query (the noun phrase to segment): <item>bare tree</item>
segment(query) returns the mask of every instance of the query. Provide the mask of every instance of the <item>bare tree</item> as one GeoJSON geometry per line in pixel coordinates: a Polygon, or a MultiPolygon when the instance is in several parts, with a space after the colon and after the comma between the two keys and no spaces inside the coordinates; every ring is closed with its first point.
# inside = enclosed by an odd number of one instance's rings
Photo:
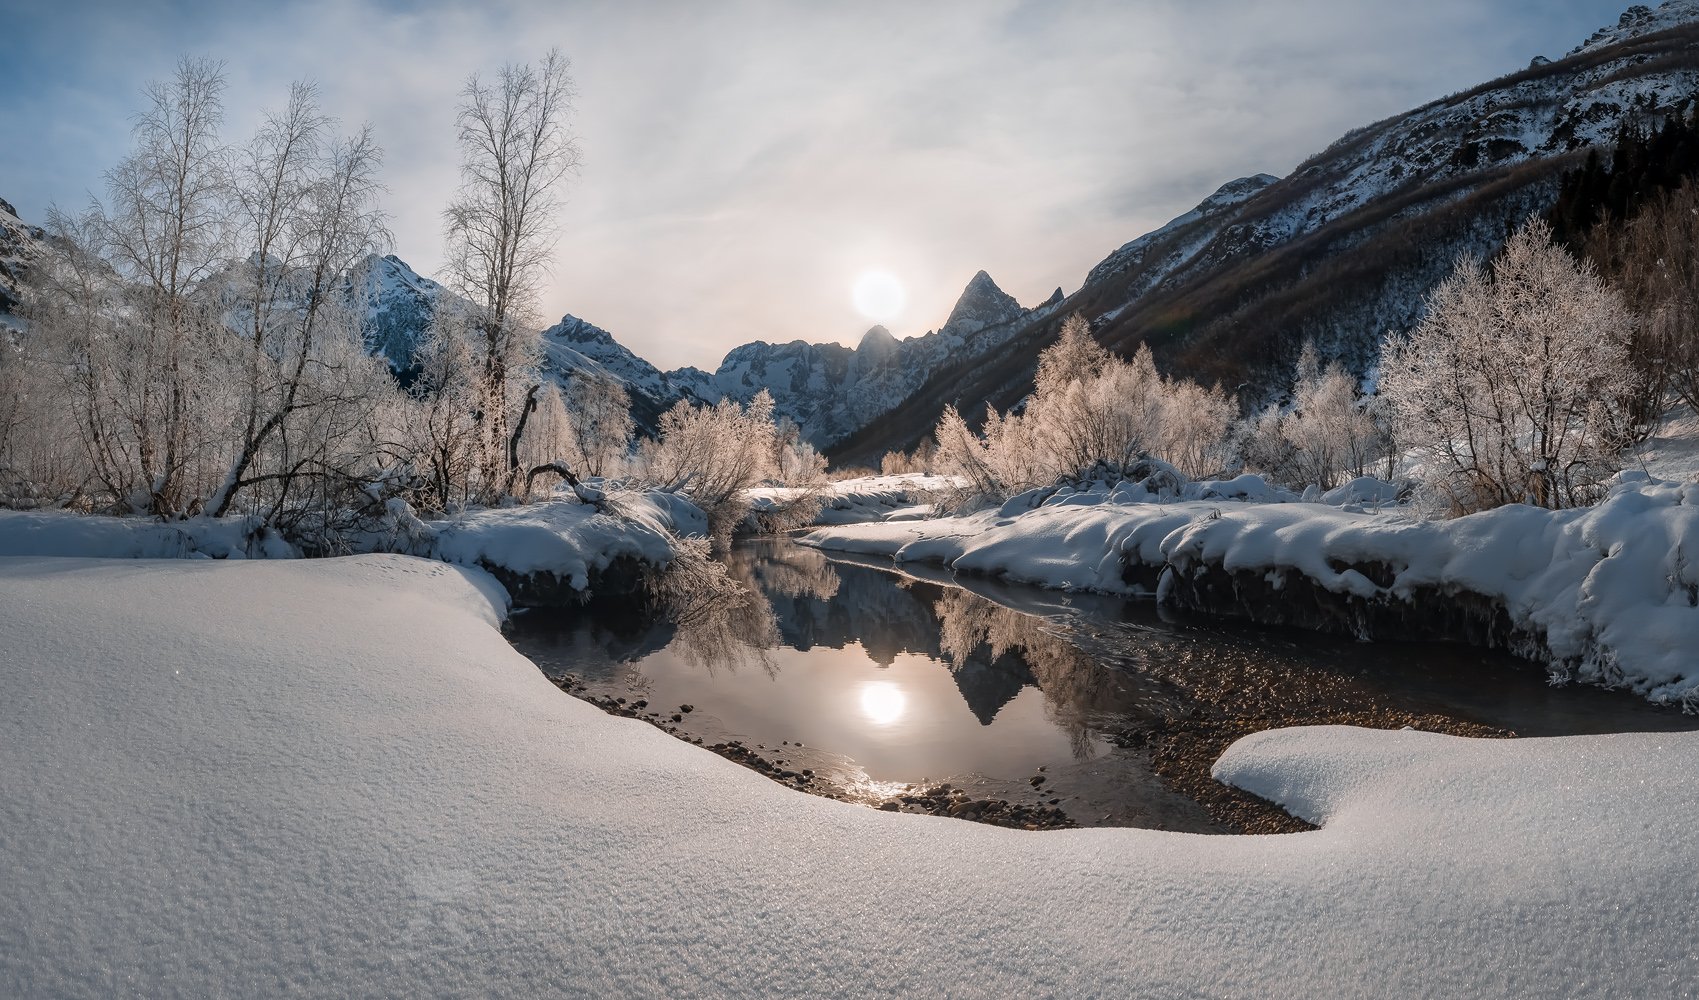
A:
{"type": "Polygon", "coordinates": [[[135,318],[141,334],[131,361],[143,370],[136,397],[124,401],[142,478],[140,505],[160,515],[182,514],[192,506],[184,488],[185,471],[199,452],[191,435],[204,424],[194,414],[196,346],[217,323],[192,293],[225,259],[225,153],[219,138],[225,81],[222,64],[202,59],[183,59],[171,81],[150,84],[145,92],[150,106],[135,118],[135,150],[106,175],[112,207],[103,216],[106,259],[136,288],[135,318]]]}
{"type": "Polygon", "coordinates": [[[328,407],[348,400],[334,385],[344,373],[326,363],[325,352],[342,345],[327,343],[327,326],[342,340],[358,336],[352,317],[340,315],[336,293],[348,270],[387,240],[382,214],[375,205],[380,188],[375,176],[381,156],[368,126],[344,141],[325,136],[334,123],[318,111],[312,88],[297,84],[284,111],[269,116],[233,170],[232,194],[244,247],[251,248],[249,260],[238,266],[239,304],[245,321],[232,380],[239,406],[236,454],[206,508],[213,517],[223,515],[239,490],[260,480],[281,483],[285,489],[274,505],[281,508],[296,459],[286,448],[276,454],[276,468],[258,473],[264,480],[249,478],[257,462],[284,437],[291,420],[310,407],[328,407]]]}
{"type": "Polygon", "coordinates": [[[626,453],[632,439],[634,427],[630,411],[630,397],[623,384],[611,378],[602,378],[575,371],[570,379],[571,399],[565,408],[571,441],[571,457],[590,476],[600,476],[613,473],[615,461],[626,453]]]}
{"type": "Polygon", "coordinates": [[[476,416],[480,428],[480,485],[486,501],[512,491],[519,472],[518,446],[532,399],[513,391],[513,376],[533,363],[536,333],[529,325],[529,309],[545,271],[555,242],[556,185],[578,164],[578,149],[568,128],[573,90],[568,61],[558,50],[551,50],[538,66],[506,64],[490,82],[474,74],[463,87],[456,125],[462,157],[460,193],[445,212],[450,281],[478,306],[482,344],[476,416]]]}

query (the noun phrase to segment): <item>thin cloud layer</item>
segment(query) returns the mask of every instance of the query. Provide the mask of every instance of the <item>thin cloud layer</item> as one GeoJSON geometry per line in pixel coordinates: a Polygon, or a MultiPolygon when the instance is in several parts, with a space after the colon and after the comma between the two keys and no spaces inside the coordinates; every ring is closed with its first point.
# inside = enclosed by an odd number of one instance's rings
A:
{"type": "Polygon", "coordinates": [[[1025,304],[1077,283],[1110,250],[1191,207],[1224,181],[1255,172],[1283,173],[1346,130],[1522,66],[1534,55],[1558,56],[1619,13],[1618,2],[1505,3],[1336,0],[1097,3],[1003,2],[820,4],[524,3],[482,5],[329,0],[291,4],[26,5],[14,12],[8,100],[0,104],[0,193],[33,219],[51,202],[76,207],[123,152],[142,83],[168,74],[179,53],[208,54],[229,62],[229,134],[241,136],[294,79],[311,79],[344,122],[372,121],[384,147],[396,253],[428,275],[441,259],[440,212],[457,180],[452,125],[455,96],[467,73],[536,58],[556,44],[573,59],[583,167],[567,188],[555,272],[538,311],[550,320],[568,311],[609,329],[631,348],[662,366],[714,366],[728,348],[753,339],[856,341],[869,322],[854,311],[849,290],[862,270],[886,269],[907,285],[907,308],[888,324],[901,337],[939,325],[965,282],[981,267],[1025,304]]]}

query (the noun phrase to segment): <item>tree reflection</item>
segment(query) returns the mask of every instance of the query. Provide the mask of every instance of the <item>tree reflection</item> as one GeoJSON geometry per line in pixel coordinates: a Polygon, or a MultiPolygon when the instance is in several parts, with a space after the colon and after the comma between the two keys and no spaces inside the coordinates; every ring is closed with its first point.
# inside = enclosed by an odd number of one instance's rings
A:
{"type": "Polygon", "coordinates": [[[721,559],[714,559],[708,542],[700,540],[687,540],[669,568],[652,580],[650,589],[663,616],[677,629],[671,648],[688,663],[711,673],[720,668],[734,670],[752,663],[771,675],[777,668],[771,651],[781,643],[777,617],[770,595],[825,602],[835,597],[841,583],[829,560],[817,551],[794,545],[763,545],[735,548],[721,559]]]}

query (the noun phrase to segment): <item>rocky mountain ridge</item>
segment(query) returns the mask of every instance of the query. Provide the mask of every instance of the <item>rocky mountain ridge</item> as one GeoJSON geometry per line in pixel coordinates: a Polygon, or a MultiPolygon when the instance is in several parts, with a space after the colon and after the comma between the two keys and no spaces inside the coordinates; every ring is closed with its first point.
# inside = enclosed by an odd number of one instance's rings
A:
{"type": "MultiPolygon", "coordinates": [[[[1673,0],[1655,9],[1635,6],[1561,59],[1535,59],[1527,68],[1349,132],[1282,178],[1260,175],[1228,183],[1190,212],[1112,252],[1055,312],[1085,314],[1101,341],[1125,355],[1148,343],[1162,370],[1226,386],[1252,406],[1280,396],[1300,347],[1310,341],[1372,382],[1383,337],[1408,329],[1418,317],[1427,292],[1449,273],[1460,254],[1491,255],[1511,229],[1552,206],[1561,176],[1593,149],[1607,146],[1624,125],[1651,127],[1668,114],[1689,114],[1699,93],[1699,0],[1673,0]]],[[[1057,334],[1054,319],[1027,323],[980,363],[941,370],[900,404],[836,446],[832,457],[841,464],[872,463],[888,449],[910,447],[929,432],[945,402],[977,416],[989,405],[1007,409],[1029,392],[1037,355],[1057,334]]]]}

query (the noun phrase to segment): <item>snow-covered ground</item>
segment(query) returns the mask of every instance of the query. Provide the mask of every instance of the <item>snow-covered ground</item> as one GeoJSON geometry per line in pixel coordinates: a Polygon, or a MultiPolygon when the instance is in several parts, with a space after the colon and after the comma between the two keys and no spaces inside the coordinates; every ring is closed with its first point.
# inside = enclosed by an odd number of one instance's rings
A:
{"type": "MultiPolygon", "coordinates": [[[[1349,491],[1329,495],[1341,504],[1196,500],[1163,501],[1144,484],[1026,494],[994,509],[963,517],[819,528],[800,540],[818,547],[923,562],[1055,588],[1130,592],[1128,566],[1162,569],[1157,599],[1171,597],[1173,583],[1217,570],[1258,576],[1276,594],[1297,577],[1345,599],[1394,604],[1475,594],[1503,607],[1513,625],[1537,641],[1538,648],[1518,651],[1544,656],[1556,675],[1633,690],[1654,700],[1695,703],[1699,692],[1699,483],[1671,483],[1627,471],[1597,507],[1557,512],[1517,505],[1448,521],[1422,521],[1404,510],[1366,507],[1349,491]]],[[[1188,484],[1179,493],[1189,497],[1198,484],[1188,484]]],[[[1362,482],[1361,493],[1373,493],[1372,481],[1362,482]]]]}
{"type": "Polygon", "coordinates": [[[1324,728],[1260,733],[1231,747],[1216,772],[1323,825],[1316,833],[1223,838],[1111,828],[1032,834],[931,817],[882,813],[788,790],[710,753],[563,695],[499,636],[502,595],[480,571],[396,555],[306,561],[108,561],[0,558],[0,995],[12,996],[203,995],[958,995],[1248,996],[1679,995],[1699,979],[1699,905],[1685,876],[1699,852],[1699,735],[1623,736],[1481,742],[1420,733],[1324,728]]]}
{"type": "Polygon", "coordinates": [[[1647,440],[1625,450],[1621,458],[1625,467],[1644,471],[1653,478],[1690,482],[1699,480],[1699,417],[1687,406],[1679,406],[1672,409],[1660,420],[1647,440]]]}
{"type": "MultiPolygon", "coordinates": [[[[618,491],[607,496],[616,513],[605,513],[567,497],[508,508],[481,509],[438,520],[421,520],[403,505],[394,502],[383,526],[344,540],[354,551],[406,553],[463,565],[492,568],[518,575],[548,573],[578,592],[592,588],[596,575],[622,557],[650,567],[666,567],[676,554],[677,538],[706,535],[706,517],[683,496],[649,491],[618,491]]],[[[0,556],[57,556],[111,558],[292,558],[301,553],[248,518],[198,518],[166,524],[153,519],[86,516],[50,511],[0,511],[0,556]]]]}
{"type": "Polygon", "coordinates": [[[895,474],[858,477],[831,482],[819,490],[790,487],[759,487],[746,492],[755,516],[776,512],[800,500],[818,500],[822,507],[812,522],[818,525],[838,525],[913,519],[929,515],[933,509],[933,498],[959,490],[964,483],[957,477],[919,474],[895,474]]]}

